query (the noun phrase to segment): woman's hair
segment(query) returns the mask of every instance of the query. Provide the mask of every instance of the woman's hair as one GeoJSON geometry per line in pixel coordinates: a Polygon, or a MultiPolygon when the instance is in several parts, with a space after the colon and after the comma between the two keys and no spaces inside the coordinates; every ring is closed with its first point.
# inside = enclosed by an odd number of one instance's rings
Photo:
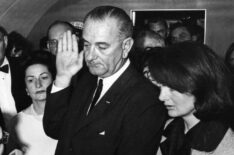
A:
{"type": "Polygon", "coordinates": [[[25,78],[26,71],[28,67],[33,65],[36,64],[41,64],[47,67],[49,72],[51,73],[52,77],[53,80],[55,76],[55,67],[53,63],[54,63],[53,59],[53,55],[50,53],[46,51],[39,50],[37,51],[32,51],[32,54],[31,54],[29,59],[27,61],[24,66],[24,76],[25,78]]]}
{"type": "Polygon", "coordinates": [[[149,69],[152,76],[158,83],[162,84],[182,93],[188,93],[194,95],[196,99],[195,104],[194,102],[196,111],[194,114],[196,117],[203,121],[208,120],[219,119],[223,121],[233,118],[231,116],[233,112],[233,104],[231,100],[230,93],[230,80],[229,71],[225,65],[222,59],[215,54],[208,46],[201,44],[193,42],[185,42],[181,43],[178,43],[169,47],[167,47],[155,53],[153,57],[149,61],[149,69]]]}

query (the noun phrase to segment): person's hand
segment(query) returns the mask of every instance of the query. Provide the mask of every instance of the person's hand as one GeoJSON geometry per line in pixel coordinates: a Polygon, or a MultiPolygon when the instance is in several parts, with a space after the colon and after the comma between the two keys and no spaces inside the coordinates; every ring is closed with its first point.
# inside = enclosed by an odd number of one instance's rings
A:
{"type": "Polygon", "coordinates": [[[62,38],[59,39],[58,46],[58,51],[56,57],[56,66],[57,72],[55,81],[55,85],[59,87],[67,87],[70,83],[72,76],[76,74],[83,66],[83,51],[79,53],[78,50],[78,44],[76,36],[74,34],[72,35],[70,31],[68,31],[63,34],[62,38]]]}

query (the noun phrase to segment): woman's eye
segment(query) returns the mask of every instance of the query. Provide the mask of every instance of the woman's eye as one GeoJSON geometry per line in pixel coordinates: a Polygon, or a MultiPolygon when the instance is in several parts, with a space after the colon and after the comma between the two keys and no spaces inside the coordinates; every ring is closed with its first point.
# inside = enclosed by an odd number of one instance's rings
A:
{"type": "Polygon", "coordinates": [[[33,79],[28,79],[26,80],[28,83],[32,83],[33,81],[33,79]]]}
{"type": "Polygon", "coordinates": [[[41,79],[45,80],[49,78],[48,76],[45,76],[41,77],[41,79]]]}

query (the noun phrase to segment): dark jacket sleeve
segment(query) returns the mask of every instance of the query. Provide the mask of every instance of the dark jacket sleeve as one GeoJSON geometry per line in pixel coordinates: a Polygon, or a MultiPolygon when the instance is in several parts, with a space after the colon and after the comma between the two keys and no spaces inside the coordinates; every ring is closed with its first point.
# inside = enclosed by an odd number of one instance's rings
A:
{"type": "Polygon", "coordinates": [[[67,111],[69,106],[69,102],[71,90],[71,86],[70,86],[59,91],[54,93],[51,93],[51,90],[52,86],[49,86],[47,90],[47,99],[45,107],[44,115],[43,120],[43,125],[45,133],[49,136],[54,139],[58,139],[60,134],[61,129],[63,125],[64,119],[66,116],[67,111]]]}
{"type": "Polygon", "coordinates": [[[160,143],[161,136],[163,131],[163,128],[167,118],[166,111],[162,103],[158,100],[155,91],[145,92],[140,91],[134,94],[134,97],[131,98],[130,102],[134,104],[133,108],[129,110],[126,118],[124,121],[124,126],[122,138],[117,154],[120,155],[155,155],[160,143]]]}

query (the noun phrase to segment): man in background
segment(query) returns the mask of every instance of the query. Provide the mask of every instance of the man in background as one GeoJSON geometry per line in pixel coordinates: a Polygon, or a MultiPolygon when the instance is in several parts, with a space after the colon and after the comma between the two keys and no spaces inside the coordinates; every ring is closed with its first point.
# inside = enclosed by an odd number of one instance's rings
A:
{"type": "Polygon", "coordinates": [[[9,61],[11,60],[6,57],[6,50],[8,43],[8,37],[7,32],[4,28],[0,26],[0,107],[3,114],[4,122],[5,120],[6,126],[7,126],[11,118],[18,112],[24,109],[31,104],[31,102],[28,96],[27,96],[24,84],[24,72],[20,65],[13,61],[9,61]]]}
{"type": "Polygon", "coordinates": [[[48,40],[47,43],[47,47],[52,54],[55,55],[56,55],[57,51],[57,47],[59,38],[62,37],[62,36],[65,32],[70,31],[73,33],[71,34],[75,34],[75,29],[72,24],[68,23],[70,22],[62,21],[56,21],[52,23],[49,27],[47,32],[47,36],[48,40]]]}
{"type": "Polygon", "coordinates": [[[153,31],[160,35],[166,42],[169,32],[168,26],[166,20],[165,20],[162,18],[153,18],[149,20],[148,23],[148,28],[153,31]]]}

